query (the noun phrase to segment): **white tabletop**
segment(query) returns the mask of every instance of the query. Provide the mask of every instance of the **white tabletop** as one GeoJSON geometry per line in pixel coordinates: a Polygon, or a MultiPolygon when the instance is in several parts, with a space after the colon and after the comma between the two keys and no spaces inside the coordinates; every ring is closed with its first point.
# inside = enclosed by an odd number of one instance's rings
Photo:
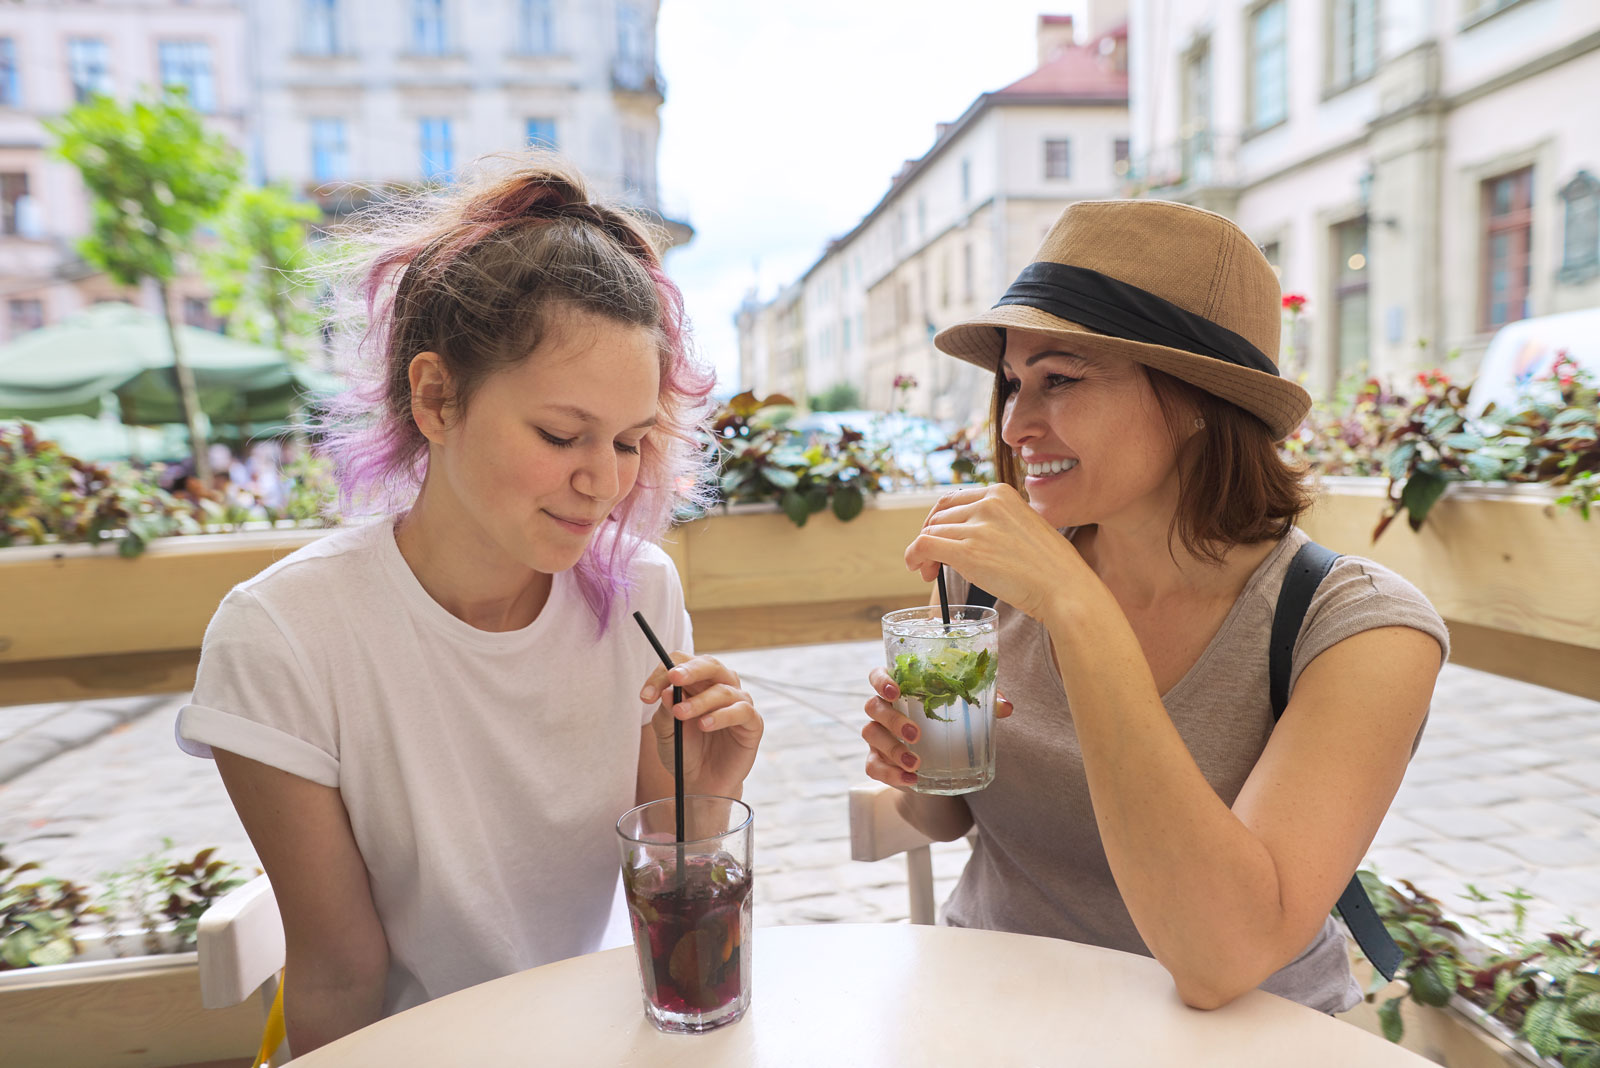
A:
{"type": "Polygon", "coordinates": [[[819,925],[759,929],[755,934],[752,1006],[743,1020],[705,1036],[663,1035],[644,1019],[634,950],[612,950],[532,969],[450,995],[385,1020],[294,1061],[295,1067],[444,1065],[715,1066],[907,1066],[911,1068],[1056,1065],[1093,1066],[1296,1066],[1300,1068],[1416,1068],[1429,1062],[1349,1024],[1257,990],[1212,1013],[1189,1009],[1179,1000],[1165,969],[1149,958],[1048,938],[966,929],[902,925],[819,925]]]}

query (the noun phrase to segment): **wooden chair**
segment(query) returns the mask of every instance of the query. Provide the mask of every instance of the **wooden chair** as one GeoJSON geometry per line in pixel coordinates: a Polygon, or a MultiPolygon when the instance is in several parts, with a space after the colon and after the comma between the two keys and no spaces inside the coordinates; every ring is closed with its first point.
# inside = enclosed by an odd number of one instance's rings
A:
{"type": "MultiPolygon", "coordinates": [[[[881,784],[851,786],[849,797],[852,860],[878,861],[904,852],[906,856],[911,923],[931,925],[936,921],[930,845],[933,841],[903,819],[896,806],[897,790],[881,784]]],[[[969,844],[974,835],[968,834],[969,844]]]]}
{"type": "MultiPolygon", "coordinates": [[[[229,1007],[259,995],[264,1023],[269,1017],[278,989],[280,972],[285,962],[285,941],[279,910],[267,876],[263,875],[221,897],[202,915],[197,927],[197,943],[202,1004],[208,1009],[229,1007]]],[[[281,1064],[288,1060],[286,1044],[279,1044],[268,1063],[281,1064]]]]}

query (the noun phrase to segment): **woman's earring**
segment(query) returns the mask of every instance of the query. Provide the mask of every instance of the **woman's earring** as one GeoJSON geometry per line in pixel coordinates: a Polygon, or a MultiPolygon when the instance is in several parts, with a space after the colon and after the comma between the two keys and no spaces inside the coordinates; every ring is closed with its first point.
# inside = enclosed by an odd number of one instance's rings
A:
{"type": "Polygon", "coordinates": [[[1197,429],[1203,429],[1206,425],[1205,421],[1203,417],[1196,417],[1194,421],[1194,427],[1197,429]]]}

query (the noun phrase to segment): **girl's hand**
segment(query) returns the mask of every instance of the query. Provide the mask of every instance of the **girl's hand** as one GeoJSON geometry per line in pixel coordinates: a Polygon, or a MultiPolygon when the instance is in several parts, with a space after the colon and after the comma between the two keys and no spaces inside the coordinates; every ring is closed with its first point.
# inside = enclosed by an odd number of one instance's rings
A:
{"type": "Polygon", "coordinates": [[[641,701],[662,700],[651,722],[661,762],[670,775],[673,768],[674,719],[684,721],[684,775],[686,792],[730,796],[736,796],[752,766],[764,726],[749,694],[741,688],[738,676],[714,657],[672,653],[676,666],[670,671],[659,665],[648,677],[641,692],[641,701]],[[683,701],[674,708],[671,704],[672,686],[682,687],[683,701]]]}
{"type": "MultiPolygon", "coordinates": [[[[869,672],[869,682],[875,693],[864,705],[870,721],[861,731],[870,749],[866,770],[868,777],[903,790],[910,790],[917,781],[916,769],[920,761],[908,746],[919,738],[918,726],[892,704],[900,698],[900,691],[887,671],[880,666],[869,672]]],[[[1013,706],[1001,693],[995,692],[995,718],[1005,718],[1012,714],[1013,706]]]]}
{"type": "Polygon", "coordinates": [[[919,535],[909,544],[904,555],[908,569],[919,571],[925,580],[934,581],[940,564],[948,565],[966,579],[1033,618],[1045,622],[1051,598],[1064,592],[1065,586],[1094,576],[1070,542],[1027,504],[1015,488],[1006,483],[966,489],[944,495],[930,512],[919,535]]]}

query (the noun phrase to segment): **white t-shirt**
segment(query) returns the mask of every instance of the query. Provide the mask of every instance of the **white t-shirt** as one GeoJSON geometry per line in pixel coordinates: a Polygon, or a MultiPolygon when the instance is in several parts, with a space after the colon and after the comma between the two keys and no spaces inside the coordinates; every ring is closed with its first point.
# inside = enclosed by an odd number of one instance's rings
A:
{"type": "MultiPolygon", "coordinates": [[[[206,758],[215,746],[339,790],[370,877],[374,903],[388,941],[390,963],[383,1012],[394,1013],[470,985],[600,948],[618,881],[617,818],[634,803],[642,727],[654,712],[637,695],[658,658],[619,602],[604,638],[596,640],[596,621],[570,571],[556,574],[548,602],[533,623],[515,632],[482,632],[450,614],[423,589],[398,551],[391,519],[335,532],[284,559],[231,591],[207,628],[193,700],[177,717],[179,746],[206,758]]],[[[675,566],[658,546],[640,550],[626,609],[641,611],[668,649],[692,652],[690,624],[675,566]]]]}

